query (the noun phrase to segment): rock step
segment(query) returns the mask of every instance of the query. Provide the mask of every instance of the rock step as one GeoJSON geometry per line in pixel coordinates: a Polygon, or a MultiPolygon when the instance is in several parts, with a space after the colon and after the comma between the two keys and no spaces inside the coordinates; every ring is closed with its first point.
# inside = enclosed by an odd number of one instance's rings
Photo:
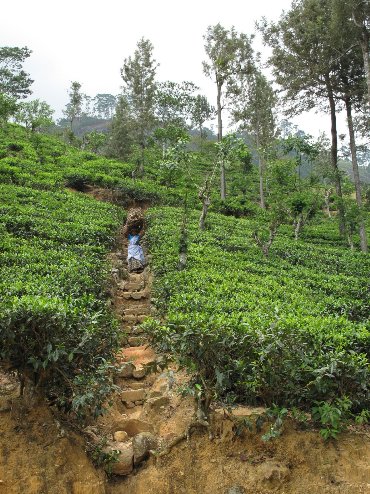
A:
{"type": "Polygon", "coordinates": [[[129,338],[128,336],[127,342],[130,347],[138,347],[146,344],[147,343],[147,339],[145,337],[141,336],[130,336],[129,338]]]}
{"type": "Polygon", "coordinates": [[[135,300],[139,300],[146,299],[149,297],[149,293],[147,289],[139,291],[124,291],[120,293],[121,297],[126,300],[132,299],[135,300]]]}
{"type": "Polygon", "coordinates": [[[140,364],[136,366],[131,362],[123,362],[125,363],[121,364],[120,369],[117,373],[117,378],[120,379],[126,379],[133,378],[139,380],[145,377],[146,375],[146,368],[142,365],[140,364]]]}
{"type": "Polygon", "coordinates": [[[131,323],[129,324],[135,325],[144,321],[148,316],[143,314],[139,315],[129,314],[124,314],[126,315],[122,315],[122,322],[127,323],[131,323]]]}
{"type": "Polygon", "coordinates": [[[125,308],[124,306],[122,309],[122,313],[125,315],[134,315],[138,316],[142,315],[146,315],[150,314],[150,307],[145,305],[135,305],[137,306],[132,306],[125,308]]]}

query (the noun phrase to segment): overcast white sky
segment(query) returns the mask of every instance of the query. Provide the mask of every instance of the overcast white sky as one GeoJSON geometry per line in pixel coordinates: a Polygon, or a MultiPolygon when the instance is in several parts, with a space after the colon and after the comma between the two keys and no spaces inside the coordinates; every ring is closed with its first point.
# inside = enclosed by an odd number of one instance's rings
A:
{"type": "MultiPolygon", "coordinates": [[[[94,97],[97,93],[119,94],[121,84],[120,71],[124,58],[133,54],[138,40],[143,37],[150,39],[154,46],[154,57],[160,64],[157,74],[158,80],[191,81],[198,85],[201,93],[206,95],[211,103],[215,104],[215,86],[202,74],[202,61],[205,57],[203,36],[208,26],[220,22],[226,29],[234,25],[239,32],[253,34],[255,22],[263,16],[276,21],[283,10],[288,10],[292,0],[188,0],[184,3],[167,0],[136,0],[129,1],[119,0],[64,0],[57,2],[50,0],[19,0],[3,2],[1,8],[0,31],[0,46],[26,46],[34,51],[24,66],[34,80],[32,98],[39,98],[48,102],[56,111],[55,116],[59,118],[68,98],[67,91],[72,80],[80,82],[84,93],[94,97]]],[[[316,136],[322,131],[330,132],[330,115],[304,115],[293,120],[301,129],[316,136]]],[[[264,55],[268,53],[257,40],[255,46],[256,50],[261,50],[264,55]]]]}

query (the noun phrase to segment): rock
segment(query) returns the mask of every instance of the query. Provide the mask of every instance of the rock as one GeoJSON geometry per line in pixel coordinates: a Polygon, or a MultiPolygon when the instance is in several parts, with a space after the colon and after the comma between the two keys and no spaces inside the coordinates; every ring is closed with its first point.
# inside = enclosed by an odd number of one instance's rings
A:
{"type": "Polygon", "coordinates": [[[127,433],[130,438],[142,432],[153,432],[153,426],[151,423],[138,419],[123,418],[118,422],[115,423],[119,425],[119,429],[127,433]]]}
{"type": "Polygon", "coordinates": [[[131,389],[132,390],[126,390],[121,392],[121,397],[122,401],[127,402],[134,402],[140,400],[144,400],[146,396],[146,390],[144,389],[139,389],[135,390],[131,389]]]}
{"type": "Polygon", "coordinates": [[[162,392],[158,390],[151,390],[149,394],[149,398],[158,398],[163,396],[163,392],[162,392]]]}
{"type": "Polygon", "coordinates": [[[133,363],[129,362],[125,363],[122,363],[118,372],[117,371],[117,376],[123,378],[127,378],[132,377],[135,367],[133,363]]]}
{"type": "Polygon", "coordinates": [[[138,347],[136,346],[141,346],[143,342],[143,338],[141,337],[136,336],[132,336],[128,338],[128,344],[131,346],[138,347]]]}
{"type": "Polygon", "coordinates": [[[139,401],[135,401],[135,406],[139,406],[143,405],[144,401],[142,400],[137,400],[139,401]]]}
{"type": "Polygon", "coordinates": [[[135,335],[138,335],[143,333],[144,331],[145,330],[141,327],[139,326],[135,326],[131,329],[131,333],[135,335]]]}
{"type": "Polygon", "coordinates": [[[137,368],[133,370],[132,375],[135,379],[140,379],[144,378],[146,374],[146,370],[145,367],[140,367],[142,368],[137,368]]]}
{"type": "Polygon", "coordinates": [[[141,305],[137,305],[137,306],[127,308],[124,310],[124,314],[127,315],[135,315],[137,316],[146,314],[144,315],[146,315],[150,313],[150,308],[146,306],[141,305]]]}
{"type": "Polygon", "coordinates": [[[125,403],[126,407],[130,409],[135,407],[135,403],[133,402],[127,402],[125,403]]]}
{"type": "Polygon", "coordinates": [[[124,315],[122,319],[125,322],[131,323],[135,323],[138,322],[138,317],[135,315],[131,315],[132,314],[128,315],[124,315]]]}
{"type": "Polygon", "coordinates": [[[118,461],[111,465],[111,472],[116,475],[120,475],[122,476],[130,474],[133,470],[133,459],[134,457],[133,446],[131,442],[119,442],[115,443],[111,443],[111,445],[106,448],[106,452],[111,452],[115,450],[119,450],[118,461]]]}
{"type": "Polygon", "coordinates": [[[169,403],[169,398],[166,396],[160,396],[162,397],[151,398],[147,400],[147,404],[152,410],[159,411],[163,408],[167,406],[169,403]]]}
{"type": "Polygon", "coordinates": [[[147,295],[146,291],[139,291],[137,292],[132,292],[131,294],[131,298],[135,300],[139,300],[147,297],[147,295]]]}
{"type": "Polygon", "coordinates": [[[99,432],[97,428],[92,426],[87,426],[83,431],[84,434],[89,441],[94,444],[98,444],[101,438],[99,436],[99,432]]]}
{"type": "Polygon", "coordinates": [[[224,493],[227,494],[245,494],[245,489],[243,487],[239,486],[232,486],[224,493]]]}
{"type": "Polygon", "coordinates": [[[133,439],[132,443],[134,455],[134,464],[136,465],[147,458],[150,450],[155,450],[158,446],[158,442],[155,436],[149,432],[143,432],[136,435],[133,439]]]}
{"type": "Polygon", "coordinates": [[[126,431],[116,431],[113,435],[115,441],[118,442],[123,442],[127,441],[129,436],[128,435],[126,431]]]}
{"type": "Polygon", "coordinates": [[[103,494],[107,491],[105,491],[104,482],[89,482],[75,481],[77,482],[73,482],[71,494],[103,494]]]}
{"type": "MultiPolygon", "coordinates": [[[[135,291],[140,291],[143,287],[144,289],[144,283],[142,282],[137,283],[133,282],[129,281],[131,282],[125,283],[124,288],[126,291],[130,291],[134,292],[135,291]]],[[[119,285],[120,287],[122,286],[120,285],[119,285]]]]}
{"type": "Polygon", "coordinates": [[[284,465],[269,461],[264,462],[266,463],[261,464],[259,468],[260,470],[260,475],[263,479],[263,480],[272,482],[276,481],[280,482],[288,480],[289,476],[290,476],[290,472],[289,468],[284,465]]]}

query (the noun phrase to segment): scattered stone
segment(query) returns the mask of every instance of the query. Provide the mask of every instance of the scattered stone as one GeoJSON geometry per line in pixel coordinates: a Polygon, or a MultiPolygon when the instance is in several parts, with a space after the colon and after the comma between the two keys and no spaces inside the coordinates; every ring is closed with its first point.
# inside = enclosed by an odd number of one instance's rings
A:
{"type": "Polygon", "coordinates": [[[288,480],[289,476],[290,476],[290,472],[289,468],[284,465],[269,461],[268,461],[260,465],[261,477],[266,481],[276,481],[280,482],[288,480]]]}
{"type": "Polygon", "coordinates": [[[83,431],[84,434],[90,442],[94,444],[98,444],[101,438],[99,436],[99,432],[97,428],[92,426],[87,426],[83,431]]]}
{"type": "Polygon", "coordinates": [[[147,400],[147,404],[151,409],[155,411],[159,411],[161,410],[169,404],[169,398],[166,396],[159,396],[161,397],[151,398],[147,400]]]}
{"type": "Polygon", "coordinates": [[[134,381],[130,382],[130,388],[134,390],[142,389],[143,387],[143,383],[139,381],[134,381]]]}
{"type": "Polygon", "coordinates": [[[138,434],[134,437],[132,442],[134,457],[134,464],[136,465],[147,458],[150,450],[155,450],[158,446],[158,442],[155,436],[149,432],[143,432],[138,434]]]}
{"type": "Polygon", "coordinates": [[[149,307],[145,306],[138,305],[136,306],[127,308],[124,310],[124,314],[127,315],[137,315],[135,316],[145,315],[149,314],[150,310],[149,307]]]}
{"type": "Polygon", "coordinates": [[[123,320],[124,322],[135,323],[138,321],[138,317],[136,315],[128,314],[130,315],[125,315],[123,316],[123,320]]]}
{"type": "Polygon", "coordinates": [[[121,392],[121,398],[123,402],[134,402],[140,400],[144,400],[146,396],[146,390],[144,389],[139,389],[135,390],[131,389],[132,390],[126,390],[121,392]]]}
{"type": "Polygon", "coordinates": [[[115,441],[118,442],[125,442],[127,441],[129,437],[126,431],[116,431],[113,436],[115,441]]]}
{"type": "MultiPolygon", "coordinates": [[[[105,489],[104,482],[98,482],[98,483],[93,481],[89,482],[77,481],[73,483],[71,487],[72,487],[71,494],[103,494],[105,493],[105,489]]],[[[46,491],[41,491],[44,492],[46,491]]]]}
{"type": "Polygon", "coordinates": [[[137,368],[133,370],[132,375],[135,379],[140,379],[144,378],[146,374],[146,370],[145,367],[140,367],[142,368],[137,368]]]}
{"type": "Polygon", "coordinates": [[[135,403],[133,402],[127,402],[126,401],[125,406],[130,409],[135,407],[135,403]]]}
{"type": "Polygon", "coordinates": [[[144,401],[142,400],[137,400],[139,401],[135,401],[135,406],[139,406],[143,405],[144,401]]]}
{"type": "Polygon", "coordinates": [[[164,396],[162,395],[164,394],[160,391],[158,390],[151,390],[149,394],[149,398],[156,398],[164,396]]]}
{"type": "Polygon", "coordinates": [[[128,344],[131,346],[135,347],[140,346],[142,345],[143,341],[142,337],[134,336],[130,336],[128,339],[128,344]]]}
{"type": "Polygon", "coordinates": [[[138,419],[126,418],[119,422],[119,426],[120,430],[127,432],[128,436],[131,437],[143,432],[154,432],[153,426],[151,423],[138,419]]]}
{"type": "Polygon", "coordinates": [[[115,450],[119,450],[120,452],[118,457],[118,461],[110,465],[112,474],[124,476],[130,474],[133,470],[133,456],[134,458],[133,446],[131,442],[118,442],[111,444],[107,449],[106,447],[106,452],[111,452],[115,450]]]}
{"type": "MultiPolygon", "coordinates": [[[[129,283],[125,283],[124,288],[126,291],[130,291],[135,292],[133,291],[138,291],[142,290],[143,287],[144,289],[144,283],[142,282],[137,283],[133,282],[127,282],[129,283]]],[[[121,288],[121,285],[120,286],[121,288]]]]}
{"type": "Polygon", "coordinates": [[[131,298],[135,300],[139,300],[147,297],[147,293],[144,289],[143,291],[133,292],[130,294],[131,298]]]}
{"type": "Polygon", "coordinates": [[[245,494],[245,489],[241,486],[232,486],[224,493],[227,494],[245,494]]]}
{"type": "Polygon", "coordinates": [[[137,335],[141,334],[145,331],[144,330],[141,326],[135,326],[131,329],[131,333],[137,335]]]}
{"type": "Polygon", "coordinates": [[[123,378],[127,378],[132,377],[135,367],[133,363],[129,362],[121,364],[119,371],[117,372],[117,376],[123,378]]]}

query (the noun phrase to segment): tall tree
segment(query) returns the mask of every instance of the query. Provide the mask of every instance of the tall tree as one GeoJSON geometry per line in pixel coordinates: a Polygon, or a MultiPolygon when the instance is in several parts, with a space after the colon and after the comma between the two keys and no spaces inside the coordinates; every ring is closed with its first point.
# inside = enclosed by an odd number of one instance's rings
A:
{"type": "Polygon", "coordinates": [[[33,81],[26,72],[22,69],[22,65],[32,52],[26,47],[21,48],[17,47],[0,47],[0,93],[5,94],[16,99],[25,98],[32,93],[31,92],[30,87],[33,81]]]}
{"type": "MultiPolygon", "coordinates": [[[[357,5],[350,1],[345,3],[335,0],[331,0],[331,22],[328,27],[332,45],[336,49],[338,66],[337,71],[337,77],[333,81],[336,97],[344,102],[347,117],[353,173],[358,211],[362,212],[362,201],[361,186],[358,166],[356,140],[353,119],[353,110],[363,109],[363,102],[368,100],[366,93],[366,58],[360,48],[359,38],[361,39],[367,34],[365,18],[365,2],[356,1],[357,5]],[[353,15],[360,15],[359,10],[362,6],[363,26],[365,33],[359,32],[358,27],[353,21],[353,15]],[[345,32],[346,36],[341,35],[345,32]]],[[[368,249],[366,231],[364,221],[360,218],[358,222],[361,250],[366,253],[368,249]]],[[[347,214],[347,219],[352,216],[347,214]]],[[[369,36],[366,43],[369,44],[369,36]]]]}
{"type": "Polygon", "coordinates": [[[114,157],[127,160],[130,156],[134,142],[133,125],[129,104],[125,96],[119,96],[115,112],[112,120],[110,137],[108,145],[108,154],[114,157]]]}
{"type": "MultiPolygon", "coordinates": [[[[234,82],[234,78],[241,73],[246,73],[250,70],[252,53],[251,38],[245,34],[237,32],[233,26],[229,31],[219,24],[208,27],[205,37],[205,50],[209,60],[203,62],[203,70],[206,76],[214,78],[217,88],[217,109],[218,131],[218,141],[222,140],[223,134],[222,113],[234,82]]],[[[226,185],[225,168],[221,165],[220,175],[221,181],[220,188],[221,200],[225,200],[226,196],[226,185]]]]}
{"type": "Polygon", "coordinates": [[[331,118],[331,160],[336,190],[338,197],[339,226],[341,234],[345,234],[345,221],[341,182],[341,177],[338,167],[337,105],[335,90],[339,66],[338,52],[332,42],[331,17],[332,13],[330,0],[295,0],[290,11],[283,14],[278,22],[269,24],[264,20],[260,26],[265,42],[272,47],[272,55],[269,60],[277,82],[284,90],[284,101],[289,105],[287,114],[294,114],[314,108],[329,110],[331,118]]]}
{"type": "MultiPolygon", "coordinates": [[[[361,47],[364,67],[367,82],[368,102],[368,111],[370,108],[370,0],[346,0],[346,2],[342,2],[341,8],[351,8],[352,20],[356,27],[357,34],[357,38],[361,47]]],[[[338,6],[339,0],[334,0],[338,6]]]]}
{"type": "Polygon", "coordinates": [[[213,106],[211,106],[206,97],[202,95],[197,95],[193,102],[191,113],[191,117],[192,123],[199,131],[200,135],[200,139],[202,139],[203,126],[206,121],[210,119],[213,115],[215,110],[213,106]]]}
{"type": "Polygon", "coordinates": [[[20,123],[24,123],[26,127],[33,132],[43,126],[49,126],[53,124],[52,116],[54,112],[50,106],[44,101],[37,99],[31,101],[25,102],[20,104],[17,112],[15,116],[16,121],[20,123]]]}
{"type": "Polygon", "coordinates": [[[271,85],[259,69],[256,66],[255,69],[237,80],[234,89],[234,103],[231,111],[235,122],[239,122],[241,128],[247,130],[253,139],[258,157],[260,189],[260,204],[261,208],[265,209],[264,181],[265,157],[269,146],[273,140],[275,135],[275,121],[273,112],[276,101],[275,93],[271,85]]]}
{"type": "Polygon", "coordinates": [[[73,123],[75,119],[80,117],[82,112],[82,107],[84,96],[81,92],[81,83],[74,81],[71,85],[70,89],[68,93],[69,97],[69,100],[63,113],[67,119],[70,123],[70,129],[73,133],[73,123]]]}
{"type": "Polygon", "coordinates": [[[187,133],[190,117],[192,105],[194,98],[193,93],[199,88],[191,82],[186,81],[179,83],[170,81],[166,81],[158,84],[155,96],[155,107],[156,125],[158,126],[155,131],[155,138],[162,143],[163,157],[168,146],[175,146],[178,140],[185,137],[187,133]]]}
{"type": "Polygon", "coordinates": [[[93,99],[93,111],[95,115],[99,118],[111,119],[114,113],[115,108],[117,104],[117,99],[115,95],[104,93],[98,93],[93,99]]]}
{"type": "Polygon", "coordinates": [[[148,40],[143,38],[138,41],[134,56],[126,58],[121,70],[121,74],[123,81],[123,92],[128,102],[132,118],[134,139],[141,149],[141,157],[138,169],[139,174],[144,174],[144,152],[147,145],[148,138],[153,129],[155,121],[154,111],[156,87],[155,76],[158,65],[153,57],[153,44],[148,40]]]}

